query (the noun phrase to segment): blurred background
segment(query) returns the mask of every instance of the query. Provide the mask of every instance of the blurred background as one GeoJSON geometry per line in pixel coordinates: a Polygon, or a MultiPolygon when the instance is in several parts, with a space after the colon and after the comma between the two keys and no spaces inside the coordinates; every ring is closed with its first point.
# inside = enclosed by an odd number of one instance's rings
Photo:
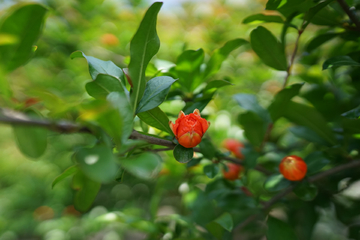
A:
{"type": "MultiPolygon", "coordinates": [[[[81,134],[60,135],[55,133],[49,133],[49,142],[45,155],[37,160],[26,158],[17,149],[11,127],[0,124],[0,240],[31,239],[61,240],[66,239],[123,240],[149,239],[159,226],[163,227],[165,232],[181,232],[178,228],[188,229],[190,238],[182,239],[197,239],[197,231],[184,216],[191,216],[191,208],[202,207],[199,191],[211,180],[203,174],[202,165],[190,168],[173,160],[171,151],[161,153],[163,161],[163,169],[157,177],[150,181],[140,180],[126,173],[121,181],[103,185],[91,210],[85,214],[75,210],[72,204],[74,192],[71,188],[71,178],[67,178],[52,189],[52,181],[73,163],[71,156],[74,146],[91,141],[91,137],[81,134]],[[149,219],[156,219],[157,225],[149,219]]],[[[10,86],[14,106],[21,110],[22,104],[33,98],[45,101],[36,103],[38,109],[48,116],[55,119],[76,119],[79,105],[90,98],[83,87],[91,80],[85,59],[70,59],[70,54],[78,49],[86,54],[104,60],[110,60],[120,67],[126,67],[129,61],[129,43],[137,28],[146,10],[153,1],[139,0],[90,0],[86,1],[66,0],[38,0],[49,9],[43,32],[37,43],[37,48],[34,58],[24,66],[17,69],[6,76],[10,86]]],[[[221,47],[225,42],[235,38],[249,39],[250,32],[256,25],[241,24],[244,18],[255,13],[264,13],[265,0],[165,0],[158,18],[157,30],[161,43],[160,50],[152,62],[157,69],[167,69],[173,65],[182,50],[203,48],[207,58],[216,49],[221,47]]],[[[248,46],[243,46],[233,52],[224,63],[215,79],[226,79],[235,85],[220,89],[212,102],[204,109],[203,114],[208,115],[212,125],[208,134],[219,147],[224,139],[229,138],[244,140],[243,131],[235,122],[240,109],[231,97],[235,93],[259,93],[260,103],[266,107],[274,95],[281,87],[285,74],[274,71],[262,64],[248,46]]],[[[180,100],[163,103],[162,108],[170,116],[176,116],[185,104],[180,100]]],[[[16,4],[28,1],[0,0],[0,15],[4,16],[16,4]]],[[[318,28],[311,26],[304,35],[300,44],[300,49],[318,28]]],[[[276,23],[266,23],[277,37],[282,29],[276,23]]],[[[297,34],[290,31],[288,38],[288,46],[291,50],[297,34]]],[[[311,69],[311,73],[316,79],[321,78],[321,68],[311,69]]],[[[165,235],[161,239],[172,239],[172,234],[165,235]]],[[[292,81],[298,81],[295,76],[292,81]]]]}

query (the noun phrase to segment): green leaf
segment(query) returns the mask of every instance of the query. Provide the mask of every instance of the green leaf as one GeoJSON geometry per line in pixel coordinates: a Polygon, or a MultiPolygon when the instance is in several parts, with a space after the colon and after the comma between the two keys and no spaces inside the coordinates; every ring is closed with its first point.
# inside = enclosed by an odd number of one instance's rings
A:
{"type": "Polygon", "coordinates": [[[323,168],[330,163],[330,160],[323,156],[322,152],[317,151],[308,155],[304,160],[306,162],[307,166],[307,174],[313,174],[320,171],[323,168]]]}
{"type": "Polygon", "coordinates": [[[91,96],[97,99],[106,99],[107,95],[112,92],[115,92],[124,93],[124,88],[119,79],[109,75],[102,74],[98,74],[93,82],[88,82],[85,86],[86,90],[90,96],[91,96]]]}
{"type": "Polygon", "coordinates": [[[227,212],[224,213],[216,219],[214,221],[220,225],[226,230],[230,232],[232,231],[233,227],[233,221],[231,215],[227,212]]]}
{"type": "Polygon", "coordinates": [[[176,145],[173,151],[173,153],[175,160],[181,163],[186,163],[190,161],[193,157],[194,152],[193,149],[194,148],[186,148],[179,144],[177,145],[176,145]]]}
{"type": "Polygon", "coordinates": [[[324,70],[330,68],[342,66],[360,66],[360,63],[359,63],[355,61],[351,58],[348,56],[337,56],[326,60],[323,64],[322,69],[324,70]]]}
{"type": "Polygon", "coordinates": [[[70,55],[71,59],[78,58],[84,58],[87,60],[90,74],[93,80],[96,80],[98,75],[100,74],[109,75],[121,80],[121,82],[125,87],[125,77],[123,72],[122,69],[117,66],[111,61],[105,61],[98,59],[94,57],[85,55],[83,52],[79,51],[75,51],[70,55]]]}
{"type": "Polygon", "coordinates": [[[290,226],[290,225],[282,221],[271,216],[268,216],[267,223],[268,230],[267,231],[267,235],[266,233],[267,240],[297,240],[297,236],[295,235],[294,231],[290,226]]]}
{"type": "Polygon", "coordinates": [[[206,92],[212,89],[217,89],[225,86],[232,85],[233,85],[233,84],[227,81],[223,80],[214,80],[207,83],[207,84],[203,91],[206,92]]]}
{"type": "Polygon", "coordinates": [[[266,8],[264,9],[269,10],[276,10],[282,1],[283,0],[268,0],[267,5],[266,3],[266,8]]]}
{"type": "Polygon", "coordinates": [[[306,201],[312,201],[316,196],[318,192],[318,190],[316,186],[307,182],[301,182],[293,191],[301,200],[306,201]]]}
{"type": "Polygon", "coordinates": [[[255,146],[260,146],[265,136],[267,129],[268,125],[269,124],[263,120],[260,116],[255,113],[251,111],[247,111],[247,112],[240,114],[238,118],[239,122],[243,127],[245,134],[246,138],[255,146]]]}
{"type": "Polygon", "coordinates": [[[217,175],[219,171],[219,166],[218,168],[217,164],[210,164],[205,166],[204,166],[203,170],[206,176],[212,179],[213,178],[217,175]]]}
{"type": "Polygon", "coordinates": [[[47,10],[44,6],[37,4],[20,4],[15,6],[13,11],[9,12],[0,24],[0,35],[10,36],[11,44],[4,44],[0,45],[0,64],[10,71],[11,71],[24,64],[33,56],[33,52],[32,48],[41,34],[42,28],[44,24],[45,15],[47,10]]]}
{"type": "Polygon", "coordinates": [[[161,158],[156,154],[148,152],[147,152],[136,155],[127,158],[121,159],[120,163],[123,168],[135,176],[142,179],[150,179],[154,177],[158,174],[161,169],[161,158]]]}
{"type": "Polygon", "coordinates": [[[133,111],[134,115],[137,108],[138,103],[143,96],[146,84],[145,73],[147,66],[151,59],[158,51],[160,47],[160,41],[157,34],[156,28],[157,15],[163,3],[159,2],[155,2],[150,6],[140,24],[140,25],[130,43],[130,62],[128,67],[130,76],[132,80],[133,86],[133,91],[131,97],[131,102],[134,107],[133,111]]]}
{"type": "Polygon", "coordinates": [[[212,99],[212,94],[211,97],[206,99],[201,100],[190,103],[190,102],[184,107],[183,112],[187,115],[191,113],[193,113],[194,110],[197,109],[201,112],[209,103],[212,99]]]}
{"type": "Polygon", "coordinates": [[[155,108],[138,114],[136,115],[144,122],[150,126],[154,127],[158,129],[166,132],[172,135],[173,135],[172,131],[169,126],[169,121],[170,121],[166,114],[158,107],[155,108]]]}
{"type": "Polygon", "coordinates": [[[327,34],[322,34],[315,37],[307,44],[306,49],[307,52],[311,52],[316,49],[320,46],[328,41],[329,41],[339,35],[338,33],[325,33],[327,34]]]}
{"type": "Polygon", "coordinates": [[[283,89],[276,94],[273,101],[269,107],[268,108],[268,112],[269,112],[273,122],[274,122],[284,115],[284,113],[288,103],[294,96],[298,95],[300,90],[303,85],[304,84],[293,84],[293,85],[286,87],[288,88],[283,89]]]}
{"type": "Polygon", "coordinates": [[[100,189],[101,185],[101,184],[92,180],[85,175],[80,171],[79,171],[74,175],[72,183],[72,188],[78,192],[75,193],[74,204],[75,208],[79,211],[84,212],[88,210],[91,206],[95,199],[100,189]]]}
{"type": "Polygon", "coordinates": [[[269,15],[259,14],[256,14],[249,16],[244,19],[242,23],[246,24],[251,23],[263,23],[265,22],[284,23],[284,21],[282,17],[277,15],[269,15]]]}
{"type": "Polygon", "coordinates": [[[214,146],[211,142],[211,141],[205,138],[199,143],[200,150],[204,157],[210,160],[211,160],[215,157],[216,151],[215,147],[214,146]]]}
{"type": "Polygon", "coordinates": [[[282,1],[278,8],[278,11],[285,16],[289,16],[293,14],[299,15],[300,13],[304,13],[308,11],[311,8],[315,6],[315,4],[313,0],[292,0],[290,1],[282,1]]]}
{"type": "Polygon", "coordinates": [[[179,78],[178,83],[182,86],[188,91],[191,91],[198,87],[202,80],[201,76],[200,75],[200,66],[202,65],[204,58],[204,53],[203,49],[199,49],[197,50],[187,50],[182,53],[178,58],[176,63],[175,70],[177,77],[179,78]]]}
{"type": "MultiPolygon", "coordinates": [[[[32,158],[38,158],[43,155],[47,147],[47,138],[48,130],[43,127],[29,126],[13,125],[12,127],[15,138],[16,143],[20,151],[25,155],[32,158]]],[[[27,113],[30,116],[37,117],[38,119],[38,114],[32,111],[27,113]]]]}
{"type": "Polygon", "coordinates": [[[81,148],[75,152],[75,158],[78,163],[80,168],[85,175],[91,179],[97,182],[106,183],[113,181],[115,179],[118,169],[115,156],[113,155],[112,150],[108,147],[104,145],[97,145],[92,148],[81,148]]]}
{"type": "Polygon", "coordinates": [[[206,66],[204,74],[204,78],[205,78],[214,74],[219,70],[223,62],[228,56],[232,51],[238,48],[243,45],[248,44],[248,41],[239,38],[237,39],[231,40],[227,42],[226,42],[224,46],[220,48],[215,50],[211,56],[206,66]]]}
{"type": "Polygon", "coordinates": [[[326,141],[322,138],[315,132],[307,127],[303,126],[296,126],[289,128],[289,131],[299,138],[302,138],[310,142],[312,142],[317,143],[323,145],[328,145],[328,142],[326,141]]]}
{"type": "MultiPolygon", "coordinates": [[[[310,20],[312,24],[323,26],[327,26],[330,27],[330,26],[334,27],[343,24],[344,16],[343,18],[343,13],[334,9],[334,8],[329,6],[325,6],[316,13],[311,20],[310,20]]],[[[328,0],[322,3],[325,5],[326,5],[326,3],[330,1],[331,3],[331,0],[328,0]]]]}
{"type": "Polygon", "coordinates": [[[358,119],[360,116],[360,104],[359,106],[346,112],[342,114],[340,115],[349,119],[358,119]]]}
{"type": "Polygon", "coordinates": [[[270,31],[263,27],[259,26],[251,32],[251,44],[254,51],[260,58],[265,64],[277,70],[283,71],[287,71],[287,61],[284,50],[281,44],[270,31]]]}
{"type": "Polygon", "coordinates": [[[305,105],[291,101],[287,105],[286,111],[284,113],[284,117],[291,121],[295,123],[309,128],[318,134],[322,138],[332,145],[336,144],[333,132],[328,126],[327,123],[323,117],[315,108],[305,105]]]}
{"type": "Polygon", "coordinates": [[[78,171],[78,167],[75,165],[73,166],[72,166],[68,168],[61,174],[59,176],[55,178],[52,184],[52,188],[56,187],[54,186],[56,185],[63,180],[68,177],[73,175],[78,171]]]}
{"type": "Polygon", "coordinates": [[[328,0],[324,1],[311,8],[305,13],[302,26],[302,30],[304,30],[311,21],[312,20],[314,16],[316,16],[318,12],[328,5],[330,3],[334,1],[332,0],[328,0]]]}
{"type": "Polygon", "coordinates": [[[284,189],[291,185],[291,182],[284,178],[283,175],[279,174],[275,175],[270,176],[266,181],[265,180],[264,187],[265,189],[270,192],[276,192],[284,189]]]}
{"type": "Polygon", "coordinates": [[[147,82],[143,97],[142,98],[139,103],[138,106],[136,113],[139,113],[147,111],[152,109],[158,106],[165,100],[166,96],[168,93],[172,84],[176,81],[172,78],[167,76],[159,76],[161,77],[156,77],[152,79],[147,82]]]}

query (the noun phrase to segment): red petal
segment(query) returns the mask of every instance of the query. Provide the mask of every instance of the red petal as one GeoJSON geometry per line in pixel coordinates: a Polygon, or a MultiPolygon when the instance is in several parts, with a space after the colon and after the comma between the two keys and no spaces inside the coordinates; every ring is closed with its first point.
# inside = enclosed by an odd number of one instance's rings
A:
{"type": "Polygon", "coordinates": [[[191,132],[190,134],[189,132],[187,133],[182,135],[178,140],[179,144],[187,148],[191,148],[196,146],[197,145],[201,142],[201,136],[195,132],[191,132]]]}

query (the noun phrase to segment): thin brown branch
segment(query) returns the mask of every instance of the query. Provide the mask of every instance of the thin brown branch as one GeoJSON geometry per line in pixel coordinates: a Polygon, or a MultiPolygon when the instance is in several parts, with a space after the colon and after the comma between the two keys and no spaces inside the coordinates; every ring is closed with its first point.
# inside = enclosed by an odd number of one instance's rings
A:
{"type": "Polygon", "coordinates": [[[349,5],[344,1],[346,0],[337,0],[337,1],[341,7],[348,16],[351,21],[355,24],[357,32],[358,31],[360,31],[360,22],[355,15],[350,9],[349,5]]]}
{"type": "Polygon", "coordinates": [[[296,40],[295,45],[293,52],[291,56],[290,63],[287,69],[287,74],[286,74],[283,86],[283,88],[285,88],[288,82],[288,80],[291,74],[291,72],[294,62],[297,53],[299,42],[299,40],[303,32],[303,30],[298,30],[298,35],[296,40]]]}
{"type": "MultiPolygon", "coordinates": [[[[318,174],[311,177],[307,180],[310,184],[311,183],[318,181],[327,177],[333,175],[342,171],[358,167],[360,167],[360,160],[354,160],[350,162],[345,164],[340,165],[326,171],[318,173],[318,174]]],[[[269,209],[276,203],[293,191],[297,184],[293,184],[276,195],[270,200],[264,203],[262,208],[260,208],[264,211],[265,211],[269,209]]],[[[236,227],[237,232],[257,218],[259,214],[255,214],[251,215],[236,227]]]]}
{"type": "MultiPolygon", "coordinates": [[[[48,120],[31,118],[26,115],[22,113],[7,109],[1,109],[0,114],[0,123],[6,123],[12,125],[32,126],[36,126],[46,128],[53,131],[61,133],[92,133],[91,129],[71,122],[62,120],[57,122],[48,120]]],[[[143,140],[151,144],[167,147],[166,149],[154,149],[154,151],[165,151],[174,149],[176,145],[171,141],[155,137],[142,134],[134,130],[131,135],[129,139],[134,139],[143,140]]],[[[230,157],[221,157],[221,159],[235,163],[241,165],[245,163],[238,159],[230,157]]],[[[260,166],[256,166],[255,169],[269,176],[269,171],[260,166]]],[[[201,152],[199,148],[194,148],[194,152],[201,152]]]]}

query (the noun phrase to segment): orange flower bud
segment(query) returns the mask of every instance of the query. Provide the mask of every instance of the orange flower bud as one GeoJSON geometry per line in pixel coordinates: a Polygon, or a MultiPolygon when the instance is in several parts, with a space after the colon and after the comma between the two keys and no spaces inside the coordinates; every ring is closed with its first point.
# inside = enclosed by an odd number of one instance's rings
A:
{"type": "Polygon", "coordinates": [[[304,178],[306,174],[307,170],[307,166],[306,162],[303,161],[303,159],[295,155],[290,155],[292,156],[287,156],[283,158],[279,166],[279,169],[282,175],[287,179],[291,181],[298,181],[304,178]]]}
{"type": "Polygon", "coordinates": [[[242,172],[244,169],[244,167],[234,163],[229,163],[227,164],[228,170],[227,172],[224,168],[222,171],[224,178],[232,181],[238,179],[240,172],[242,172]]]}
{"type": "Polygon", "coordinates": [[[239,159],[243,159],[244,157],[242,153],[241,154],[241,149],[245,146],[242,143],[237,140],[233,139],[227,139],[225,140],[224,140],[223,144],[226,149],[230,151],[239,159]]]}
{"type": "Polygon", "coordinates": [[[202,138],[204,134],[207,130],[210,124],[205,118],[201,118],[199,110],[195,108],[194,112],[189,114],[190,115],[185,115],[183,111],[180,112],[176,121],[175,124],[170,121],[169,124],[171,129],[179,143],[181,145],[186,148],[190,148],[194,147],[200,143],[202,138]]]}

